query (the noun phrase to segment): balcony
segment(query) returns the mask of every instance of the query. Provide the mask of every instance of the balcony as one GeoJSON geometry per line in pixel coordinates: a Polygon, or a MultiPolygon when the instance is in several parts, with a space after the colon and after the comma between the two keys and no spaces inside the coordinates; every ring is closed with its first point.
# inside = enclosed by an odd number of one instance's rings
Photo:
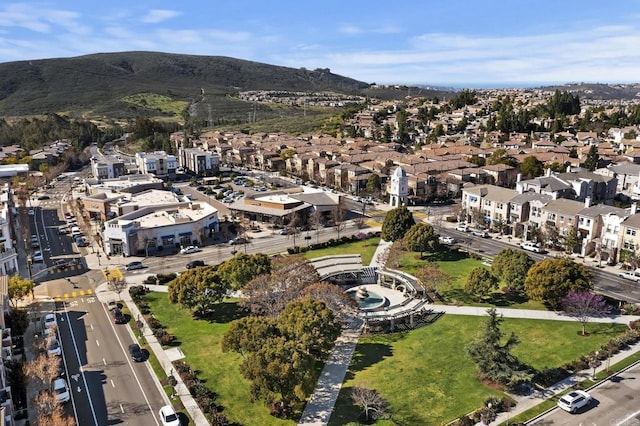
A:
{"type": "Polygon", "coordinates": [[[13,248],[4,248],[6,249],[0,251],[0,262],[11,257],[16,256],[16,250],[13,248]]]}

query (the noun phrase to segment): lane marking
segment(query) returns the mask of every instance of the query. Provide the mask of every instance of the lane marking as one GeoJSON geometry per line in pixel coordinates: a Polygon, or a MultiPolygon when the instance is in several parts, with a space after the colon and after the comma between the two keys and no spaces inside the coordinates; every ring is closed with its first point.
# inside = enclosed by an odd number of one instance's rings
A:
{"type": "Polygon", "coordinates": [[[124,414],[124,412],[125,412],[122,404],[120,404],[120,408],[122,413],[124,414]]]}
{"type": "Polygon", "coordinates": [[[102,360],[104,365],[105,365],[106,367],[107,363],[105,359],[104,357],[102,360]]]}
{"type": "Polygon", "coordinates": [[[98,347],[100,346],[99,342],[96,338],[96,343],[98,347]]]}
{"type": "Polygon", "coordinates": [[[81,375],[87,392],[87,397],[95,426],[99,426],[92,400],[89,389],[86,379],[84,371],[81,364],[80,357],[73,328],[70,323],[67,307],[65,302],[64,304],[64,310],[67,321],[68,326],[72,337],[72,341],[80,370],[81,375]]]}
{"type": "Polygon", "coordinates": [[[111,384],[114,389],[115,387],[115,385],[112,379],[110,379],[111,384]]]}
{"type": "MultiPolygon", "coordinates": [[[[78,416],[75,401],[75,399],[73,395],[73,392],[69,392],[71,397],[72,404],[74,415],[74,417],[76,421],[77,424],[78,422],[78,416]]],[[[62,349],[61,353],[65,371],[68,376],[69,372],[64,351],[62,349]]],[[[78,374],[74,374],[70,377],[73,379],[77,382],[78,378],[78,374]]]]}

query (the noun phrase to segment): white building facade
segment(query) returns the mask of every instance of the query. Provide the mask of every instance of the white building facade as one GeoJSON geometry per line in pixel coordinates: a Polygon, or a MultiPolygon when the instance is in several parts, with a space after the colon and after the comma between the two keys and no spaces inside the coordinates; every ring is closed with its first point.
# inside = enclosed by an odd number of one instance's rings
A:
{"type": "Polygon", "coordinates": [[[178,167],[178,160],[174,155],[168,154],[164,151],[157,151],[152,153],[140,152],[136,153],[135,158],[139,173],[144,174],[151,174],[162,178],[166,177],[170,178],[175,177],[176,171],[178,167]]]}

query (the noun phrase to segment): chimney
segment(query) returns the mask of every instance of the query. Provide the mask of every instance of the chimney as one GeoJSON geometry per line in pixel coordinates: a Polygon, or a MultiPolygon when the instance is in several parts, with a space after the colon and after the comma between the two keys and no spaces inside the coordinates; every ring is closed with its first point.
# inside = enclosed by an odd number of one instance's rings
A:
{"type": "Polygon", "coordinates": [[[591,197],[586,197],[585,200],[584,205],[585,203],[585,208],[589,208],[591,205],[591,197]]]}
{"type": "Polygon", "coordinates": [[[518,173],[516,178],[516,182],[520,182],[522,178],[522,174],[520,173],[518,173]]]}
{"type": "Polygon", "coordinates": [[[635,202],[631,204],[631,210],[630,214],[633,215],[635,215],[637,212],[637,202],[636,204],[635,202]]]}
{"type": "Polygon", "coordinates": [[[545,175],[546,177],[550,177],[552,172],[551,168],[547,168],[546,171],[545,175]]]}
{"type": "Polygon", "coordinates": [[[571,164],[567,165],[566,171],[567,173],[571,173],[571,165],[569,165],[571,164]]]}

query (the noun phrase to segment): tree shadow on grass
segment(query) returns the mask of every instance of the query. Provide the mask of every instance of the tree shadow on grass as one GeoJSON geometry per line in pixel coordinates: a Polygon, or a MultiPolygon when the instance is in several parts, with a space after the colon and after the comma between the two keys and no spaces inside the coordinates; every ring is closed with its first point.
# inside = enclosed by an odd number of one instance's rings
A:
{"type": "Polygon", "coordinates": [[[234,320],[248,316],[249,312],[245,309],[241,308],[237,302],[220,302],[215,305],[215,309],[211,312],[205,315],[200,315],[194,314],[194,318],[208,321],[214,323],[228,323],[234,320]]]}
{"type": "Polygon", "coordinates": [[[451,249],[438,251],[438,252],[428,254],[423,258],[432,261],[436,261],[453,262],[469,258],[469,254],[467,252],[461,251],[456,248],[451,249]]]}
{"type": "Polygon", "coordinates": [[[387,344],[375,342],[377,343],[360,343],[358,344],[351,360],[351,363],[346,376],[346,380],[350,380],[354,378],[356,372],[362,371],[392,355],[392,346],[387,344]]]}
{"type": "Polygon", "coordinates": [[[495,306],[510,306],[516,304],[520,304],[525,303],[530,300],[525,296],[518,293],[513,293],[497,292],[491,294],[485,301],[495,306]]]}

